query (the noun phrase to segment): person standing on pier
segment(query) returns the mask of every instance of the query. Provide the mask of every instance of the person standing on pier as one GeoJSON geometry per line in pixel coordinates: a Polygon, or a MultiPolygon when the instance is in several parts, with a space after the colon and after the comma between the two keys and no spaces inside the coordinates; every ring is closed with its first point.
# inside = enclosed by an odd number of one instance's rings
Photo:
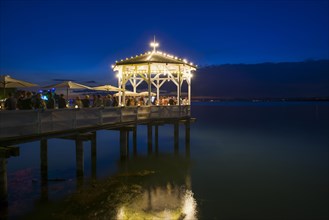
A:
{"type": "Polygon", "coordinates": [[[8,110],[16,110],[17,106],[17,102],[16,97],[15,99],[10,91],[8,94],[8,97],[5,102],[5,109],[8,110]]]}
{"type": "Polygon", "coordinates": [[[44,100],[42,98],[40,93],[39,92],[36,96],[35,102],[34,105],[34,109],[46,109],[46,104],[44,100]]]}
{"type": "Polygon", "coordinates": [[[86,95],[84,99],[82,99],[82,103],[84,108],[89,108],[90,106],[90,99],[89,95],[86,95]]]}
{"type": "Polygon", "coordinates": [[[55,107],[55,98],[54,100],[53,95],[50,91],[48,94],[47,107],[49,109],[54,109],[55,107]]]}
{"type": "Polygon", "coordinates": [[[27,93],[26,91],[26,96],[24,100],[23,99],[22,108],[24,110],[28,110],[33,109],[32,96],[32,94],[29,90],[27,93]]]}
{"type": "Polygon", "coordinates": [[[60,96],[58,100],[58,108],[66,108],[66,101],[64,97],[64,94],[60,94],[60,96]]]}
{"type": "Polygon", "coordinates": [[[83,103],[78,95],[75,100],[75,108],[82,108],[83,107],[83,103]]]}

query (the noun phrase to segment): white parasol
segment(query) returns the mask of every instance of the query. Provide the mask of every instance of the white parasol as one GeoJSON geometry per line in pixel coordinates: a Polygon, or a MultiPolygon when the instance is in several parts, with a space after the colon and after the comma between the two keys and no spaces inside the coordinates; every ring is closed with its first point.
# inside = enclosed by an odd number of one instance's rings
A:
{"type": "Polygon", "coordinates": [[[4,97],[5,95],[5,89],[8,88],[26,87],[34,87],[39,85],[28,82],[20,80],[19,80],[12,78],[8,75],[1,75],[0,78],[0,87],[2,87],[4,91],[4,97]]]}

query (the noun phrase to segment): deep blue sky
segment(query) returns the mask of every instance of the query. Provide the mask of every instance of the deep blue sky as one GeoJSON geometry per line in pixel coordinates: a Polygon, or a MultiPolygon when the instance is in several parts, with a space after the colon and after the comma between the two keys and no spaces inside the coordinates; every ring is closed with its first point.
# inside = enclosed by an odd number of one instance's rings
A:
{"type": "Polygon", "coordinates": [[[176,0],[105,1],[97,0],[84,1],[72,0],[56,0],[52,1],[42,0],[0,0],[0,74],[9,74],[14,77],[35,82],[50,80],[54,78],[64,78],[78,80],[104,80],[113,84],[115,78],[110,67],[116,60],[142,53],[150,50],[149,43],[155,34],[160,44],[160,50],[192,61],[200,66],[215,64],[233,63],[251,63],[293,61],[301,61],[307,59],[328,59],[329,48],[328,0],[219,0],[192,0],[188,1],[176,0]]]}

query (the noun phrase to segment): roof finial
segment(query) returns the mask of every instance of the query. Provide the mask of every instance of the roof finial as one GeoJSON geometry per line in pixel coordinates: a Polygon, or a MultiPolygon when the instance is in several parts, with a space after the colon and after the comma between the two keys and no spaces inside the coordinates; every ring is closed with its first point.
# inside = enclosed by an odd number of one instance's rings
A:
{"type": "Polygon", "coordinates": [[[154,41],[150,43],[150,46],[153,47],[153,52],[156,52],[156,47],[160,46],[158,45],[160,44],[156,42],[155,39],[155,34],[154,36],[154,41]]]}

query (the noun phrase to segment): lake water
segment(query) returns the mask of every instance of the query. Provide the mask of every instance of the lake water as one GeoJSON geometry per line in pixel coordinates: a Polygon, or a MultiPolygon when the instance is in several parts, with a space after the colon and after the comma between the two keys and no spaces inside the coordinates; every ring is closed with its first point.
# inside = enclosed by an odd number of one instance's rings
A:
{"type": "Polygon", "coordinates": [[[2,217],[7,215],[9,219],[116,219],[268,219],[328,219],[328,205],[329,106],[329,102],[217,102],[215,103],[192,103],[192,115],[197,120],[190,126],[190,140],[186,141],[184,123],[179,126],[179,150],[175,152],[174,126],[170,124],[159,126],[158,152],[148,153],[147,126],[137,126],[137,154],[133,155],[131,135],[129,145],[129,158],[120,160],[120,139],[119,131],[97,131],[97,158],[96,165],[91,159],[91,141],[84,142],[84,178],[76,180],[75,140],[48,139],[48,184],[42,187],[40,173],[40,142],[31,142],[20,145],[20,156],[9,158],[7,166],[8,178],[8,209],[1,208],[2,217]]]}

